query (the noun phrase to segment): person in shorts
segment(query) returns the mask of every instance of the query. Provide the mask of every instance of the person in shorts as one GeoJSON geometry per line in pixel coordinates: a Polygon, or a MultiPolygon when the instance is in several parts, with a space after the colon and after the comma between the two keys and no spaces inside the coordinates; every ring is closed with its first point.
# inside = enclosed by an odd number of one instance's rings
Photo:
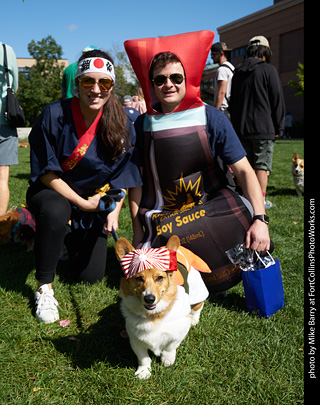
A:
{"type": "MultiPolygon", "coordinates": [[[[5,109],[7,94],[7,87],[6,76],[3,64],[3,47],[0,41],[0,61],[1,66],[0,81],[2,89],[0,95],[0,176],[0,216],[6,213],[8,207],[10,195],[9,184],[8,186],[10,166],[18,164],[18,138],[17,129],[10,126],[5,116],[5,109]]],[[[18,88],[18,70],[16,56],[11,46],[5,44],[6,48],[9,80],[12,89],[16,92],[18,88]]]]}
{"type": "Polygon", "coordinates": [[[281,136],[285,126],[285,109],[284,98],[281,83],[276,68],[269,63],[272,55],[268,40],[262,36],[257,36],[252,38],[249,42],[247,50],[247,57],[243,63],[236,69],[232,80],[231,95],[229,106],[232,124],[236,132],[243,144],[248,155],[248,159],[255,171],[262,190],[266,209],[274,205],[265,199],[269,174],[271,173],[271,169],[274,141],[276,138],[281,136]]]}

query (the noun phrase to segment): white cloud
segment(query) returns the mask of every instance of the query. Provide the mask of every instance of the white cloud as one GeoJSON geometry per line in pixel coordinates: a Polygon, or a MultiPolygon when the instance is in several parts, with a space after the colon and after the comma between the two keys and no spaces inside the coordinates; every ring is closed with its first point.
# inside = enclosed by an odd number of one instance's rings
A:
{"type": "Polygon", "coordinates": [[[68,30],[71,32],[79,28],[78,27],[78,26],[74,24],[72,24],[68,26],[68,30]]]}

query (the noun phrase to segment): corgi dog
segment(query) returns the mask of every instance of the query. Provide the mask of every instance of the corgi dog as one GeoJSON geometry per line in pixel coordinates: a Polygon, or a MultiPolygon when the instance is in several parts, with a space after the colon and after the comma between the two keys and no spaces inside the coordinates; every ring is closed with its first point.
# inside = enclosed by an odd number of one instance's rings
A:
{"type": "Polygon", "coordinates": [[[299,158],[299,154],[295,152],[293,155],[292,164],[292,170],[293,182],[295,186],[297,194],[300,198],[304,193],[304,160],[299,158]]]}
{"type": "Polygon", "coordinates": [[[130,344],[138,359],[138,367],[135,373],[140,379],[150,378],[151,372],[151,359],[147,350],[152,351],[157,356],[161,356],[161,360],[164,366],[171,366],[175,361],[177,349],[188,333],[191,325],[196,325],[199,321],[204,302],[209,294],[200,274],[199,271],[211,272],[207,265],[198,256],[194,255],[188,250],[180,246],[180,239],[174,235],[169,239],[165,248],[153,249],[135,249],[125,238],[119,238],[115,246],[116,254],[126,278],[120,280],[121,311],[125,319],[126,330],[130,340],[130,344]],[[185,269],[184,279],[181,274],[185,269]]]}
{"type": "Polygon", "coordinates": [[[7,244],[11,239],[15,242],[21,242],[25,244],[28,251],[32,251],[34,246],[35,226],[35,221],[33,216],[27,208],[21,208],[11,207],[4,215],[0,216],[0,245],[7,244]]]}
{"type": "Polygon", "coordinates": [[[30,147],[30,144],[27,142],[19,142],[19,147],[24,148],[30,147]]]}

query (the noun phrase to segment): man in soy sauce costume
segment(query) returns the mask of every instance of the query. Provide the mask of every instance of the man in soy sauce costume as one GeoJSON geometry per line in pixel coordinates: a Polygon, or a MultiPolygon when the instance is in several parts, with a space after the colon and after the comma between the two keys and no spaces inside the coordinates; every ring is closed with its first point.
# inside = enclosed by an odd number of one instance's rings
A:
{"type": "Polygon", "coordinates": [[[165,245],[171,235],[179,235],[181,245],[198,255],[208,264],[212,273],[202,275],[209,289],[216,293],[230,288],[241,280],[241,271],[230,262],[224,252],[239,243],[245,242],[246,246],[259,251],[266,251],[271,246],[261,191],[255,174],[247,160],[245,152],[229,121],[220,111],[203,103],[200,97],[200,83],[202,74],[215,34],[209,30],[164,37],[129,40],[124,43],[125,48],[144,93],[148,112],[139,117],[135,124],[137,134],[136,157],[143,171],[143,186],[130,190],[130,204],[133,221],[135,246],[158,247],[165,245]],[[244,197],[235,192],[235,185],[229,169],[231,169],[241,185],[244,197]]]}

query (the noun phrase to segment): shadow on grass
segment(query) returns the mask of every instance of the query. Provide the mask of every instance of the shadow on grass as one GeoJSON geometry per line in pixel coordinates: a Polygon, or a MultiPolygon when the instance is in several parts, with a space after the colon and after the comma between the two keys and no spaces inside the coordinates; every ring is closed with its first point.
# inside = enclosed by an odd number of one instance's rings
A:
{"type": "Polygon", "coordinates": [[[54,340],[50,339],[56,349],[67,357],[71,359],[74,368],[87,369],[97,363],[103,362],[113,367],[135,367],[137,363],[136,358],[130,346],[129,340],[120,336],[121,331],[124,329],[124,323],[120,308],[119,303],[108,306],[99,313],[100,318],[98,322],[92,325],[88,331],[74,336],[62,337],[54,340]]]}
{"type": "Polygon", "coordinates": [[[24,296],[29,298],[33,303],[33,292],[30,287],[25,283],[29,273],[35,268],[33,252],[27,252],[26,247],[20,244],[12,242],[8,242],[10,243],[0,246],[0,286],[8,291],[10,290],[19,292],[24,296]]]}
{"type": "Polygon", "coordinates": [[[268,197],[273,196],[296,196],[297,194],[295,189],[283,188],[277,188],[273,186],[268,186],[267,191],[267,193],[268,197]]]}
{"type": "Polygon", "coordinates": [[[246,312],[246,303],[245,298],[241,296],[235,292],[231,292],[227,291],[227,297],[223,298],[212,293],[209,296],[208,301],[212,303],[234,312],[243,313],[241,312],[246,312]]]}
{"type": "Polygon", "coordinates": [[[15,173],[17,174],[13,174],[11,175],[10,173],[10,176],[17,179],[24,180],[29,180],[30,178],[30,173],[15,173]]]}

